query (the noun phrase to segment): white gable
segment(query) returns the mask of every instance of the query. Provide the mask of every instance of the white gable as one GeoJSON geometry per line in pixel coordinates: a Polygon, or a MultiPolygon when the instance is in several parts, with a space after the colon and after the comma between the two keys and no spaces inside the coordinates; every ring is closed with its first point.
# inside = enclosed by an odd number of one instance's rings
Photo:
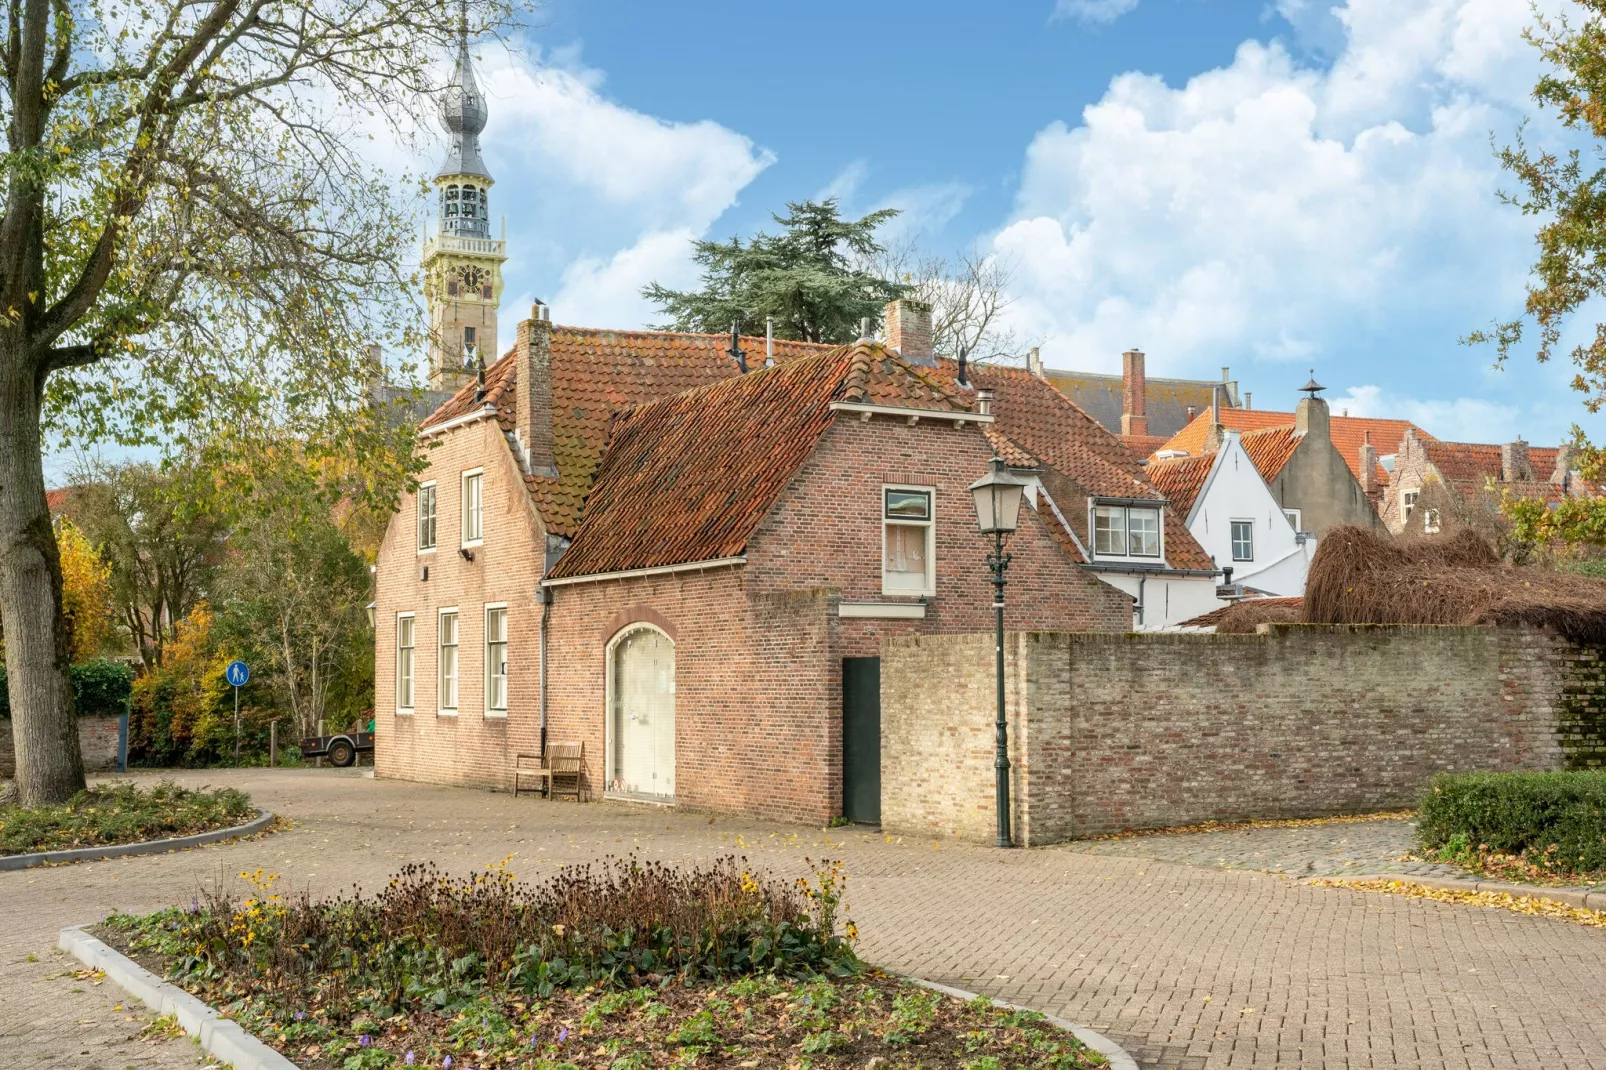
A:
{"type": "Polygon", "coordinates": [[[1187,519],[1187,528],[1220,568],[1232,567],[1232,581],[1278,596],[1302,596],[1308,564],[1317,544],[1314,536],[1302,540],[1268,488],[1242,444],[1238,431],[1228,431],[1205,483],[1187,519]]]}

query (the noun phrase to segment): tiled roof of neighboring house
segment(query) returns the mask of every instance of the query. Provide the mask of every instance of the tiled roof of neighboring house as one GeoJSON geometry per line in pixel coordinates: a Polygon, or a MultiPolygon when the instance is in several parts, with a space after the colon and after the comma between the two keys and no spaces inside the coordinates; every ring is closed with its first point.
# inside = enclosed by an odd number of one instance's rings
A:
{"type": "MultiPolygon", "coordinates": [[[[1269,484],[1275,479],[1291,458],[1300,441],[1300,437],[1296,435],[1293,425],[1271,428],[1240,435],[1240,442],[1263,479],[1269,484]]],[[[1352,471],[1359,467],[1358,461],[1352,467],[1352,471]]]]}
{"type": "MultiPolygon", "coordinates": [[[[1080,518],[1086,513],[1086,497],[1163,498],[1150,484],[1136,455],[1050,382],[1023,369],[991,365],[971,366],[968,377],[973,386],[995,391],[995,429],[1080,489],[1081,498],[1073,498],[1050,477],[1042,480],[1082,539],[1090,536],[1080,518]]],[[[1165,534],[1168,563],[1179,569],[1214,569],[1213,562],[1185,527],[1185,514],[1173,508],[1165,512],[1165,534]]],[[[943,358],[938,361],[938,369],[949,378],[957,376],[956,362],[943,358]]]]}
{"type": "Polygon", "coordinates": [[[72,488],[58,488],[56,489],[47,489],[46,493],[48,510],[52,516],[56,516],[63,510],[72,488]]]}
{"type": "Polygon", "coordinates": [[[1139,458],[1145,458],[1163,447],[1168,439],[1164,435],[1119,435],[1120,440],[1139,458]]]}
{"type": "MultiPolygon", "coordinates": [[[[1422,442],[1425,454],[1446,480],[1460,482],[1476,482],[1480,484],[1490,478],[1498,480],[1502,475],[1501,445],[1449,442],[1432,440],[1422,442]]],[[[1547,482],[1554,471],[1558,449],[1554,447],[1531,447],[1528,452],[1532,473],[1536,482],[1547,482]]]]}
{"type": "MultiPolygon", "coordinates": [[[[1179,627],[1215,627],[1240,603],[1232,603],[1180,623],[1179,627]]],[[[1275,606],[1299,607],[1302,603],[1302,597],[1295,596],[1291,597],[1277,597],[1256,599],[1252,600],[1255,606],[1269,608],[1275,606]]]]}
{"type": "MultiPolygon", "coordinates": [[[[1360,479],[1360,448],[1368,432],[1373,447],[1380,456],[1394,453],[1408,428],[1413,428],[1418,439],[1432,441],[1433,436],[1405,420],[1351,417],[1334,414],[1330,416],[1331,439],[1353,473],[1360,479]]],[[[1221,423],[1226,428],[1247,432],[1294,425],[1294,413],[1228,408],[1221,411],[1221,423]]],[[[1203,452],[1211,423],[1211,414],[1206,410],[1170,439],[1163,448],[1195,454],[1203,452]]],[[[1388,483],[1388,473],[1379,464],[1373,476],[1381,484],[1388,483]]]]}
{"type": "MultiPolygon", "coordinates": [[[[549,533],[572,538],[578,528],[584,503],[606,444],[614,413],[741,374],[728,349],[730,336],[648,331],[618,331],[552,326],[550,340],[553,398],[553,448],[558,477],[526,476],[527,485],[549,533]]],[[[514,428],[518,401],[513,350],[486,370],[486,401],[495,404],[504,431],[514,428]]],[[[424,422],[425,429],[476,410],[473,383],[465,387],[424,422]]],[[[833,346],[775,339],[773,352],[778,363],[832,351],[833,346]]],[[[743,336],[740,341],[751,369],[763,369],[765,339],[743,336]]]]}
{"type": "MultiPolygon", "coordinates": [[[[1227,397],[1231,385],[1215,382],[1147,377],[1145,381],[1145,404],[1148,426],[1152,436],[1163,439],[1175,434],[1188,424],[1188,407],[1200,412],[1210,409],[1214,389],[1223,389],[1223,404],[1236,404],[1236,397],[1227,397]]],[[[1119,434],[1122,425],[1124,381],[1121,375],[1057,371],[1050,368],[1043,373],[1045,378],[1108,431],[1119,434]]]]}
{"type": "Polygon", "coordinates": [[[1152,485],[1169,499],[1174,509],[1185,519],[1189,516],[1198,497],[1205,485],[1216,458],[1213,453],[1199,456],[1152,461],[1146,468],[1146,473],[1152,485]]]}
{"type": "Polygon", "coordinates": [[[862,342],[668,397],[621,414],[600,466],[573,543],[551,572],[555,579],[739,556],[767,512],[835,417],[832,402],[869,404],[911,409],[969,412],[972,404],[932,372],[911,366],[879,343],[862,342]]]}

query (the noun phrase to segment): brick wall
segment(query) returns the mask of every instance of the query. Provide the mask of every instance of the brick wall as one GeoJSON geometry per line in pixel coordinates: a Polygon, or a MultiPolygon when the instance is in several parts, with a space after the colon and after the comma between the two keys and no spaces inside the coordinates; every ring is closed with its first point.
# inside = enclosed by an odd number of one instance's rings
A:
{"type": "Polygon", "coordinates": [[[437,548],[432,552],[417,551],[417,495],[404,495],[380,548],[376,565],[376,680],[375,684],[376,774],[382,776],[436,783],[510,787],[513,754],[538,750],[539,680],[539,605],[535,602],[544,537],[512,455],[495,421],[483,421],[446,431],[436,439],[420,482],[435,481],[437,489],[437,548]],[[509,711],[505,717],[485,715],[485,605],[508,604],[509,711]],[[438,610],[456,606],[459,614],[459,702],[456,715],[438,712],[438,610]],[[412,714],[398,714],[396,703],[396,641],[398,613],[415,613],[414,705],[412,714]],[[462,558],[462,473],[482,467],[483,539],[471,562],[462,558]],[[423,566],[430,568],[428,581],[419,578],[423,566]]]}
{"type": "MultiPolygon", "coordinates": [[[[86,772],[115,771],[117,764],[120,717],[84,717],[77,720],[81,750],[86,772]]],[[[15,775],[15,756],[11,718],[0,718],[0,776],[11,777],[15,775]]]]}
{"type": "MultiPolygon", "coordinates": [[[[1130,828],[1163,827],[1204,821],[1315,816],[1411,805],[1434,771],[1554,769],[1587,765],[1606,750],[1600,651],[1580,651],[1547,632],[1483,628],[1333,627],[1281,626],[1256,637],[1179,634],[1026,634],[1007,637],[1018,828],[1027,842],[1042,843],[1130,828]]],[[[889,827],[991,838],[992,667],[984,636],[889,640],[883,656],[883,814],[889,827]],[[961,799],[935,799],[932,786],[945,772],[961,799]]]]}

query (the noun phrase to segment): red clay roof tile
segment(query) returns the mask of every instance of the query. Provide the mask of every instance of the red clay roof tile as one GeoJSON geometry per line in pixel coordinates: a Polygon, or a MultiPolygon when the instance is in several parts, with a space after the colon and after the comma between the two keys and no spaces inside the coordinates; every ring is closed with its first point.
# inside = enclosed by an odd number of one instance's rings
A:
{"type": "MultiPolygon", "coordinates": [[[[1434,437],[1407,421],[1330,415],[1331,439],[1356,477],[1360,478],[1360,447],[1369,433],[1372,446],[1380,456],[1396,453],[1407,428],[1414,429],[1417,437],[1427,442],[1434,437]]],[[[1294,425],[1294,413],[1232,408],[1223,408],[1220,412],[1222,427],[1247,432],[1294,425]]],[[[1196,454],[1204,452],[1212,415],[1206,410],[1170,439],[1162,448],[1196,454]]],[[[1388,482],[1388,472],[1379,465],[1373,475],[1381,483],[1388,482]]]]}
{"type": "Polygon", "coordinates": [[[1173,508],[1186,520],[1205,485],[1216,458],[1213,453],[1200,456],[1151,461],[1145,471],[1153,486],[1168,498],[1173,508]]]}

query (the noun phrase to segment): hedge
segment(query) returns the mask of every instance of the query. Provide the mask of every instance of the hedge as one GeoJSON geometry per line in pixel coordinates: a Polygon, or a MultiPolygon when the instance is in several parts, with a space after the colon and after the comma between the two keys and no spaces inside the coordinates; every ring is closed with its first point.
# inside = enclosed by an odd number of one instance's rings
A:
{"type": "Polygon", "coordinates": [[[1467,844],[1513,855],[1526,854],[1528,862],[1571,871],[1606,870],[1606,769],[1568,772],[1439,774],[1430,782],[1418,811],[1418,834],[1425,849],[1437,849],[1447,844],[1454,835],[1463,834],[1467,844]],[[1553,846],[1557,849],[1547,857],[1546,852],[1553,846]]]}
{"type": "MultiPolygon", "coordinates": [[[[78,717],[119,716],[126,712],[134,678],[133,669],[125,663],[109,659],[97,659],[73,665],[70,670],[78,717]]],[[[10,718],[6,668],[0,664],[0,717],[10,718]]]]}

